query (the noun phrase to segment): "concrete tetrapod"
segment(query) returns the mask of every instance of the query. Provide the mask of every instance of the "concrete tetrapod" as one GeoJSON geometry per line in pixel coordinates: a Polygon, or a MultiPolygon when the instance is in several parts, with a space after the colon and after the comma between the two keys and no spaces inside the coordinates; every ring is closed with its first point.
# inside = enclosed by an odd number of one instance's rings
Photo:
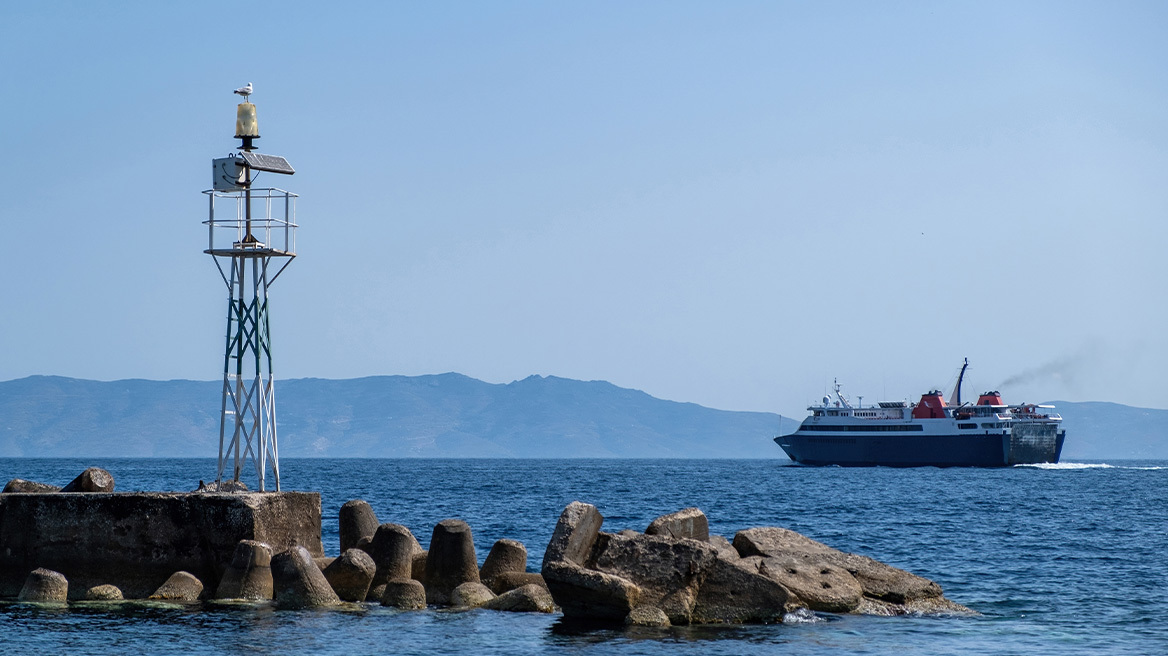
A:
{"type": "Polygon", "coordinates": [[[376,571],[376,567],[372,557],[363,551],[355,548],[346,551],[323,570],[325,578],[341,600],[352,602],[359,602],[365,600],[376,571]]]}
{"type": "Polygon", "coordinates": [[[363,537],[372,538],[380,523],[370,504],[363,500],[358,499],[346,502],[340,509],[338,518],[340,546],[341,554],[351,548],[358,548],[358,544],[363,537]]]}
{"type": "Polygon", "coordinates": [[[274,588],[271,566],[272,553],[270,546],[265,543],[253,540],[241,540],[236,546],[231,563],[226,569],[215,594],[216,599],[240,599],[256,601],[269,600],[273,598],[274,588]]]}
{"type": "Polygon", "coordinates": [[[479,573],[471,529],[462,519],[445,519],[434,527],[426,562],[425,584],[428,603],[442,605],[450,603],[450,596],[454,589],[463,583],[471,582],[480,583],[479,573]]]}
{"type": "Polygon", "coordinates": [[[298,545],[273,556],[271,566],[274,583],[275,601],[278,608],[296,609],[333,606],[340,603],[340,599],[333,590],[307,550],[298,545]]]}
{"type": "Polygon", "coordinates": [[[68,593],[68,582],[63,574],[44,568],[37,568],[29,574],[18,596],[18,601],[31,602],[66,602],[68,593]]]}
{"type": "Polygon", "coordinates": [[[203,584],[196,576],[184,571],[179,571],[171,575],[148,599],[155,600],[186,601],[197,601],[205,588],[203,584]]]}
{"type": "Polygon", "coordinates": [[[370,588],[368,601],[379,600],[384,591],[380,588],[388,581],[411,578],[414,555],[422,550],[409,528],[398,524],[386,523],[377,527],[367,550],[375,564],[375,572],[370,588]]]}

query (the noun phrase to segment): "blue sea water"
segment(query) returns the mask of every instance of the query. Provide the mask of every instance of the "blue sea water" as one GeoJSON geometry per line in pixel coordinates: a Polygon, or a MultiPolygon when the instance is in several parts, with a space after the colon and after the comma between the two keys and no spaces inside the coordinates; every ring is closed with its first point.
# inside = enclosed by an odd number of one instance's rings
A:
{"type": "MultiPolygon", "coordinates": [[[[425,547],[434,523],[451,516],[465,519],[473,529],[480,562],[497,538],[519,539],[529,547],[529,570],[536,571],[561,508],[574,499],[594,503],[605,517],[604,530],[643,529],[657,515],[697,505],[708,515],[711,532],[732,537],[737,530],[755,526],[784,526],[841,549],[864,554],[938,581],[948,597],[981,613],[976,617],[877,617],[821,615],[817,621],[794,624],[633,629],[573,625],[557,615],[437,611],[401,612],[363,604],[327,611],[276,611],[269,608],[90,606],[78,603],[59,609],[0,602],[0,653],[407,654],[901,654],[1168,654],[1168,461],[1122,461],[997,469],[804,468],[776,460],[405,460],[286,459],[282,463],[283,488],[322,492],[325,552],[337,555],[337,510],[346,500],[369,500],[381,520],[408,525],[425,547]]],[[[0,481],[16,477],[62,484],[94,463],[113,472],[119,491],[188,490],[215,476],[212,460],[112,459],[105,462],[0,458],[0,481]]]]}

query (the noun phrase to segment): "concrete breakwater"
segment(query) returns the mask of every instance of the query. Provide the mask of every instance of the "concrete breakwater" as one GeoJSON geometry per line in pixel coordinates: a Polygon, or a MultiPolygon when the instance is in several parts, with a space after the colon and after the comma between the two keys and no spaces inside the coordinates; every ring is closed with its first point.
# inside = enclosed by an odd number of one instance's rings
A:
{"type": "Polygon", "coordinates": [[[717,622],[775,622],[804,609],[837,613],[957,613],[970,611],[943,598],[937,584],[867,558],[841,552],[779,527],[746,529],[730,539],[710,535],[705,515],[693,508],[659,518],[642,532],[605,533],[598,509],[578,501],[567,506],[556,524],[539,572],[528,572],[526,546],[515,540],[499,539],[479,566],[469,525],[455,518],[435,524],[426,550],[405,526],[379,521],[369,504],[358,499],[345,504],[339,513],[340,551],[337,557],[325,557],[320,540],[320,495],[313,493],[114,493],[12,492],[0,495],[0,597],[37,601],[93,599],[244,600],[293,609],[366,601],[409,610],[431,606],[548,612],[561,609],[565,617],[653,625],[717,622]]]}

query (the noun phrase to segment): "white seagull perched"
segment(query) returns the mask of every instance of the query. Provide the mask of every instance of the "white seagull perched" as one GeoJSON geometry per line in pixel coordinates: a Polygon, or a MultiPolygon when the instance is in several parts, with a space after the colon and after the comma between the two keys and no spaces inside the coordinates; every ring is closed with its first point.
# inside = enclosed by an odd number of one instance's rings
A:
{"type": "Polygon", "coordinates": [[[244,97],[245,101],[247,101],[249,96],[253,93],[253,87],[251,82],[248,82],[246,86],[236,89],[233,93],[240,95],[244,97]]]}

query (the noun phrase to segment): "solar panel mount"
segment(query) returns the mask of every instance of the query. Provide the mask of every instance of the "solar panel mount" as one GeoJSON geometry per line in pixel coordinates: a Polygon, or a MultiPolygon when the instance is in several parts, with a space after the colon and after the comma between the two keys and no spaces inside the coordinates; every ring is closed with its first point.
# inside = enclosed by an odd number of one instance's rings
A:
{"type": "Polygon", "coordinates": [[[249,168],[253,170],[270,172],[289,175],[294,174],[295,171],[285,158],[277,155],[270,155],[244,151],[240,153],[249,168]]]}

